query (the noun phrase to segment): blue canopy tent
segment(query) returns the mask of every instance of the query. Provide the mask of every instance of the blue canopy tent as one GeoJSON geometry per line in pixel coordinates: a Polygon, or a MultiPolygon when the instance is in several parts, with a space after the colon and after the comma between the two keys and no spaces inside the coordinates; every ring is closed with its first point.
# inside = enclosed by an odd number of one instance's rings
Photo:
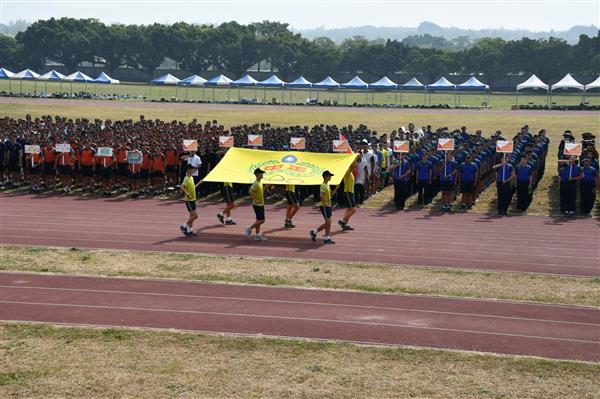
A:
{"type": "MultiPolygon", "coordinates": [[[[396,89],[398,85],[394,82],[390,80],[387,76],[383,77],[377,81],[369,84],[369,88],[376,90],[392,90],[396,89]]],[[[374,105],[374,92],[372,92],[372,102],[374,105]]],[[[397,94],[395,94],[395,103],[397,103],[397,94]]]]}
{"type": "MultiPolygon", "coordinates": [[[[159,100],[161,97],[161,93],[162,87],[160,86],[171,85],[175,85],[175,86],[181,81],[178,78],[170,74],[165,74],[151,81],[150,92],[149,97],[151,98],[152,97],[151,92],[152,94],[152,85],[158,85],[159,87],[159,100]]],[[[176,96],[177,94],[177,87],[176,89],[176,96]]]]}
{"type": "Polygon", "coordinates": [[[47,82],[49,81],[60,82],[60,92],[62,92],[62,81],[63,81],[65,77],[66,76],[54,70],[52,70],[40,76],[39,75],[38,80],[45,81],[45,89],[46,93],[48,93],[47,82]]]}
{"type": "Polygon", "coordinates": [[[455,106],[457,102],[456,87],[456,85],[447,80],[444,76],[437,81],[431,84],[426,86],[430,91],[429,96],[429,103],[431,106],[431,92],[434,91],[441,91],[454,90],[455,94],[455,106]]]}
{"type": "Polygon", "coordinates": [[[210,79],[205,83],[208,86],[212,86],[213,88],[212,93],[213,91],[213,103],[215,100],[215,87],[218,86],[222,87],[225,86],[229,88],[228,93],[228,97],[229,99],[230,88],[233,81],[233,80],[221,74],[210,79]]]}
{"type": "Polygon", "coordinates": [[[92,83],[105,84],[119,84],[120,82],[119,80],[111,78],[110,76],[103,72],[101,72],[96,78],[92,80],[92,83]]]}
{"type": "Polygon", "coordinates": [[[93,82],[93,78],[79,71],[77,71],[65,77],[63,80],[70,83],[70,92],[72,95],[73,89],[73,84],[74,82],[81,83],[85,83],[85,87],[87,90],[87,83],[93,82]]]}
{"type": "Polygon", "coordinates": [[[241,102],[241,87],[255,87],[254,94],[255,99],[257,97],[256,90],[256,86],[258,83],[258,81],[249,75],[247,74],[242,77],[232,82],[231,81],[231,85],[238,88],[238,102],[241,102]]]}
{"type": "Polygon", "coordinates": [[[426,99],[426,85],[420,82],[417,78],[413,77],[405,83],[401,85],[398,85],[397,89],[400,90],[400,105],[402,105],[402,99],[403,91],[406,90],[422,90],[424,94],[424,103],[426,99]]]}
{"type": "MultiPolygon", "coordinates": [[[[468,80],[456,86],[458,94],[458,102],[460,102],[460,90],[469,91],[484,91],[489,96],[489,86],[483,83],[473,76],[471,76],[468,80]]],[[[486,100],[485,104],[487,107],[488,100],[486,100]]]]}
{"type": "MultiPolygon", "coordinates": [[[[311,96],[311,92],[312,82],[309,81],[302,76],[297,77],[294,81],[288,83],[287,82],[285,86],[286,88],[295,89],[309,89],[309,100],[311,96]]],[[[292,102],[292,96],[293,91],[290,91],[290,102],[292,102]]]]}
{"type": "Polygon", "coordinates": [[[275,75],[273,75],[269,77],[269,78],[262,81],[258,82],[257,86],[263,87],[263,102],[266,102],[266,89],[267,87],[271,87],[273,88],[278,87],[282,88],[281,95],[281,101],[283,104],[283,89],[286,83],[280,79],[275,75]]]}
{"type": "Polygon", "coordinates": [[[197,75],[192,75],[178,82],[178,85],[185,86],[186,90],[185,91],[185,98],[187,101],[188,91],[188,90],[190,86],[198,86],[196,87],[204,86],[207,80],[197,75]]]}
{"type": "Polygon", "coordinates": [[[20,80],[20,90],[22,94],[22,81],[25,80],[33,80],[34,82],[34,93],[35,93],[37,89],[36,82],[37,79],[40,75],[35,72],[30,70],[31,69],[27,69],[15,74],[9,78],[12,79],[20,80]]]}
{"type": "MultiPolygon", "coordinates": [[[[314,88],[325,89],[329,90],[338,89],[341,85],[333,79],[329,76],[328,75],[325,79],[320,82],[316,83],[313,83],[312,87],[314,88]]],[[[339,91],[338,93],[338,104],[339,102],[339,91]]],[[[317,103],[318,101],[318,91],[317,93],[317,103]]]]}
{"type": "MultiPolygon", "coordinates": [[[[349,81],[345,83],[341,84],[341,88],[345,89],[354,90],[368,90],[369,85],[365,82],[358,76],[355,76],[354,78],[349,81]]],[[[344,104],[347,104],[347,94],[345,90],[344,95],[344,104]]],[[[368,99],[368,91],[366,93],[366,102],[368,99]]]]}
{"type": "MultiPolygon", "coordinates": [[[[9,80],[9,92],[11,89],[10,77],[11,79],[13,75],[14,77],[14,73],[4,68],[0,68],[0,80],[6,79],[9,80]]],[[[1,90],[1,86],[0,87],[0,92],[1,90]]],[[[0,83],[1,84],[1,80],[0,83]]]]}

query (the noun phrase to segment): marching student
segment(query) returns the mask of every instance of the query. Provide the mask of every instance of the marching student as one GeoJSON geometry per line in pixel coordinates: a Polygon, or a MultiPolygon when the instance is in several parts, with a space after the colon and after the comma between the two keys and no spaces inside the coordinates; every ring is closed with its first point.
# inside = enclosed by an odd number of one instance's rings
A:
{"type": "Polygon", "coordinates": [[[60,178],[64,193],[71,193],[72,175],[72,169],[74,162],[74,156],[72,148],[69,152],[61,152],[58,157],[58,161],[60,178]]]}
{"type": "Polygon", "coordinates": [[[246,228],[245,231],[246,236],[251,237],[253,228],[256,232],[256,235],[254,236],[254,240],[259,241],[267,241],[266,237],[260,234],[260,227],[265,221],[265,217],[264,194],[263,185],[261,181],[265,172],[259,168],[258,168],[253,171],[256,178],[249,191],[252,201],[253,208],[256,216],[256,221],[251,226],[246,228]]]}
{"type": "Polygon", "coordinates": [[[517,190],[517,208],[524,213],[530,205],[532,196],[531,191],[533,187],[533,179],[534,175],[532,167],[528,165],[528,157],[524,153],[520,158],[520,163],[516,166],[515,171],[517,190]]]}
{"type": "Polygon", "coordinates": [[[192,176],[195,169],[192,165],[188,165],[186,171],[186,176],[181,185],[181,190],[184,195],[185,204],[189,214],[187,222],[181,225],[180,228],[181,232],[187,237],[196,237],[197,235],[192,229],[193,223],[198,217],[196,209],[196,185],[192,176]]]}
{"type": "Polygon", "coordinates": [[[233,184],[230,182],[223,182],[223,199],[226,205],[224,209],[216,215],[221,223],[227,225],[236,225],[237,223],[233,221],[231,216],[231,212],[235,206],[235,199],[233,189],[233,184]]]}
{"type": "Polygon", "coordinates": [[[508,210],[511,200],[511,182],[514,178],[514,171],[513,166],[506,162],[506,157],[504,156],[501,163],[493,166],[493,170],[497,170],[496,180],[498,196],[498,215],[508,215],[508,210]]]}
{"type": "Polygon", "coordinates": [[[338,223],[343,231],[350,231],[355,229],[348,224],[350,219],[356,212],[356,207],[354,191],[355,184],[355,180],[354,176],[352,172],[356,165],[356,161],[354,161],[347,171],[343,179],[344,191],[345,207],[346,207],[344,215],[342,219],[338,220],[338,223]]]}
{"type": "Polygon", "coordinates": [[[581,169],[577,164],[577,158],[572,156],[568,163],[559,163],[559,179],[558,179],[560,198],[560,211],[567,216],[573,216],[576,208],[576,201],[577,181],[583,178],[583,174],[581,169]]]}
{"type": "Polygon", "coordinates": [[[399,160],[395,162],[391,168],[391,173],[393,178],[394,190],[394,202],[397,210],[404,210],[406,200],[410,194],[410,182],[411,166],[409,160],[402,154],[399,155],[399,160]]]}
{"type": "Polygon", "coordinates": [[[102,180],[103,191],[102,192],[102,196],[111,197],[112,185],[113,172],[115,159],[114,155],[106,156],[102,156],[95,154],[99,161],[96,166],[100,168],[100,173],[102,180]]]}
{"type": "Polygon", "coordinates": [[[295,189],[295,185],[291,184],[287,184],[285,187],[285,196],[287,201],[286,216],[285,222],[284,224],[284,228],[293,228],[296,226],[292,224],[292,219],[299,209],[300,208],[298,200],[296,196],[295,189]]]}
{"type": "Polygon", "coordinates": [[[596,197],[596,180],[598,176],[598,170],[591,166],[591,159],[586,157],[583,161],[583,165],[582,172],[583,176],[580,182],[580,193],[581,197],[580,212],[583,215],[589,215],[594,205],[596,197]]]}
{"type": "Polygon", "coordinates": [[[417,165],[417,181],[418,203],[421,207],[425,207],[429,202],[429,196],[430,188],[432,181],[433,166],[429,159],[429,153],[424,153],[421,161],[417,165]]]}
{"type": "Polygon", "coordinates": [[[471,209],[475,202],[475,183],[478,178],[478,168],[473,162],[473,154],[466,155],[466,160],[459,166],[458,181],[462,195],[460,209],[471,209]]]}
{"type": "Polygon", "coordinates": [[[114,150],[117,165],[116,167],[118,186],[120,186],[120,192],[127,192],[128,175],[128,171],[127,152],[128,150],[125,144],[118,144],[114,150]]]}
{"type": "Polygon", "coordinates": [[[27,169],[29,176],[31,184],[30,193],[36,193],[40,191],[39,185],[41,177],[42,168],[43,160],[43,152],[36,152],[38,153],[27,154],[27,169]]]}
{"type": "Polygon", "coordinates": [[[44,181],[44,185],[48,188],[53,190],[55,186],[56,182],[56,170],[57,156],[56,152],[52,143],[47,143],[42,149],[42,153],[44,161],[43,168],[44,181]]]}
{"type": "Polygon", "coordinates": [[[93,192],[94,185],[93,180],[94,165],[95,151],[92,147],[84,143],[81,149],[80,172],[83,178],[83,191],[87,188],[89,192],[93,192]]]}
{"type": "Polygon", "coordinates": [[[452,205],[454,201],[456,187],[457,163],[452,156],[447,152],[445,152],[445,159],[442,165],[440,173],[440,188],[442,192],[442,210],[451,211],[452,205]]]}
{"type": "MultiPolygon", "coordinates": [[[[130,188],[132,195],[131,193],[132,198],[137,198],[140,194],[141,170],[142,164],[141,162],[137,163],[128,163],[128,172],[130,188]]],[[[133,150],[139,153],[141,157],[142,155],[141,151],[137,150],[133,150]]]]}
{"type": "Polygon", "coordinates": [[[310,230],[309,234],[313,242],[316,242],[318,232],[325,230],[324,244],[336,244],[330,237],[332,212],[331,203],[332,195],[336,195],[337,187],[332,193],[329,184],[329,182],[333,174],[327,170],[322,173],[323,181],[320,187],[320,200],[319,205],[320,211],[324,219],[324,223],[319,226],[318,228],[310,230]]]}

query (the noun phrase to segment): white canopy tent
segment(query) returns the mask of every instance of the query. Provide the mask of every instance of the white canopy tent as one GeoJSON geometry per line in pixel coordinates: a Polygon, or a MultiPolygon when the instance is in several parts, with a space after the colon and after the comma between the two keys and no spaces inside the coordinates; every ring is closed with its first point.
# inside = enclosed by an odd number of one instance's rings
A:
{"type": "Polygon", "coordinates": [[[585,86],[574,79],[571,74],[568,73],[568,74],[563,77],[560,81],[551,86],[551,91],[553,91],[557,89],[575,89],[583,91],[585,88],[585,86]]]}
{"type": "MultiPolygon", "coordinates": [[[[539,90],[544,90],[549,94],[549,86],[541,80],[534,74],[529,78],[520,84],[516,85],[516,105],[518,105],[518,95],[519,91],[528,89],[539,90]]],[[[547,97],[547,105],[549,105],[549,97],[547,97]]]]}
{"type": "Polygon", "coordinates": [[[585,86],[585,91],[592,90],[590,89],[600,88],[600,76],[592,82],[586,85],[585,86]]]}

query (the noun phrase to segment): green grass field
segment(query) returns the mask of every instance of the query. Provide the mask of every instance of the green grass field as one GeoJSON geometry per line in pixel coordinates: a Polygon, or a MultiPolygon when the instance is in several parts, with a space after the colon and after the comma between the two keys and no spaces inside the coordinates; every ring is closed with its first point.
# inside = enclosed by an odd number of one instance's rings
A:
{"type": "MultiPolygon", "coordinates": [[[[180,100],[229,101],[237,101],[241,98],[258,99],[262,102],[271,103],[274,98],[279,103],[303,103],[308,97],[322,101],[334,101],[340,104],[405,104],[409,105],[440,104],[471,106],[482,106],[485,102],[494,109],[508,109],[517,103],[543,105],[548,104],[548,96],[544,93],[521,92],[518,97],[513,93],[493,93],[487,94],[475,92],[436,92],[432,94],[426,94],[422,92],[372,92],[313,90],[304,89],[295,91],[267,88],[209,88],[195,87],[191,88],[168,86],[152,86],[148,84],[125,83],[117,85],[106,85],[74,83],[15,81],[0,80],[0,91],[10,89],[14,92],[36,93],[72,93],[81,91],[100,94],[112,94],[127,95],[155,100],[176,98],[180,100]]],[[[554,93],[551,101],[557,105],[579,105],[584,97],[579,93],[554,93]]],[[[600,105],[600,93],[590,93],[584,99],[591,105],[600,105]]]]}

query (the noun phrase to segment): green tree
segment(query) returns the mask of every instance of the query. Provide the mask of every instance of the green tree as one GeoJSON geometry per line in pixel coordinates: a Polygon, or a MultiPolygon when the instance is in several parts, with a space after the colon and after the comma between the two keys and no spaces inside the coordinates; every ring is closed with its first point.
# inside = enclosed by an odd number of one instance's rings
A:
{"type": "Polygon", "coordinates": [[[15,38],[11,36],[0,34],[0,64],[2,67],[13,68],[21,67],[22,62],[20,58],[22,55],[22,48],[15,38]]]}

